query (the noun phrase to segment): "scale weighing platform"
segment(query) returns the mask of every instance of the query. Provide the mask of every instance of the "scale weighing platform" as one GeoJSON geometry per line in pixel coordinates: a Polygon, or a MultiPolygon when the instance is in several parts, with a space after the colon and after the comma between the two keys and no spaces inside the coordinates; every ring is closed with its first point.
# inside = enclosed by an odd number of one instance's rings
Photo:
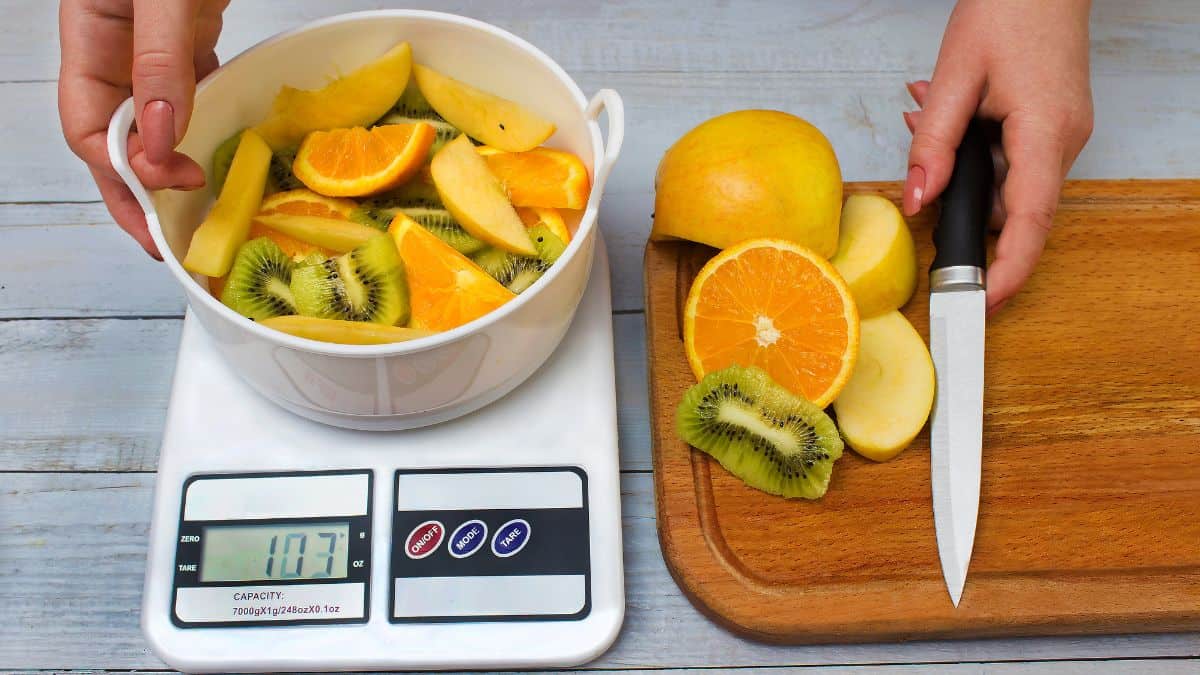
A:
{"type": "Polygon", "coordinates": [[[590,281],[565,340],[537,373],[501,400],[462,418],[424,429],[395,432],[350,431],[307,421],[258,396],[229,369],[194,318],[185,319],[157,476],[142,612],[142,628],[154,652],[172,667],[189,672],[564,667],[595,659],[613,643],[624,618],[624,603],[617,434],[609,272],[602,242],[598,240],[590,281]]]}

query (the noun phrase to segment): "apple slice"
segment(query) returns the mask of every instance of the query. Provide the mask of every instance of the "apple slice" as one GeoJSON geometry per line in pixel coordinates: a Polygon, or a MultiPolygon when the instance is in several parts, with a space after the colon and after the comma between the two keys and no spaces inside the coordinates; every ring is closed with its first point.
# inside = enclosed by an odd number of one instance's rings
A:
{"type": "Polygon", "coordinates": [[[933,406],[935,386],[935,371],[928,349],[922,338],[902,314],[894,310],[869,319],[861,320],[859,354],[852,376],[833,405],[838,425],[847,444],[862,456],[881,462],[893,458],[908,446],[925,425],[933,406]]]}
{"type": "Polygon", "coordinates": [[[912,235],[900,212],[890,200],[878,195],[850,195],[842,210],[838,249],[831,262],[847,282],[859,310],[860,318],[869,318],[902,307],[915,291],[917,280],[917,260],[912,235]]]}
{"type": "Polygon", "coordinates": [[[321,89],[305,90],[284,86],[274,100],[270,116],[255,128],[271,147],[277,150],[297,146],[310,131],[366,126],[381,118],[402,95],[409,81],[412,64],[412,51],[408,42],[402,42],[378,58],[342,77],[337,78],[321,89]]]}
{"type": "Polygon", "coordinates": [[[262,200],[272,155],[272,151],[259,135],[248,129],[241,136],[228,173],[217,200],[193,235],[182,265],[189,271],[212,277],[221,277],[228,273],[238,248],[245,242],[252,220],[262,200]]]}
{"type": "Polygon", "coordinates": [[[555,133],[555,125],[514,102],[477,89],[418,64],[413,66],[413,74],[421,93],[436,112],[448,122],[469,136],[486,144],[507,152],[527,151],[540,145],[555,133]]]}
{"type": "Polygon", "coordinates": [[[331,343],[367,345],[376,344],[385,344],[410,340],[433,335],[436,331],[378,324],[374,323],[321,318],[293,315],[285,315],[259,321],[263,325],[294,336],[331,343]]]}
{"type": "Polygon", "coordinates": [[[254,220],[259,224],[293,238],[340,253],[349,252],[374,237],[384,235],[380,230],[364,225],[346,220],[316,216],[281,214],[258,215],[254,220]]]}
{"type": "Polygon", "coordinates": [[[526,231],[526,227],[509,201],[500,182],[489,170],[485,161],[475,150],[469,138],[465,134],[446,144],[434,157],[430,166],[433,181],[445,207],[468,233],[498,248],[521,255],[536,256],[537,252],[526,231]]]}

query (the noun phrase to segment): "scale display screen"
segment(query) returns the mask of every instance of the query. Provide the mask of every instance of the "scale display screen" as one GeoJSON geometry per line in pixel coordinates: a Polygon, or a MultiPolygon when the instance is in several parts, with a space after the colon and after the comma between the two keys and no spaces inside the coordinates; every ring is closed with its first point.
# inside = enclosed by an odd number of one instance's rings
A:
{"type": "Polygon", "coordinates": [[[370,579],[372,474],[369,470],[194,475],[184,484],[175,560],[172,622],[180,628],[264,625],[276,626],[327,623],[365,623],[369,616],[370,579]]]}
{"type": "Polygon", "coordinates": [[[304,579],[345,579],[348,571],[348,544],[350,525],[348,521],[314,523],[266,525],[226,525],[203,527],[202,534],[204,544],[200,564],[199,575],[201,583],[304,579]]]}

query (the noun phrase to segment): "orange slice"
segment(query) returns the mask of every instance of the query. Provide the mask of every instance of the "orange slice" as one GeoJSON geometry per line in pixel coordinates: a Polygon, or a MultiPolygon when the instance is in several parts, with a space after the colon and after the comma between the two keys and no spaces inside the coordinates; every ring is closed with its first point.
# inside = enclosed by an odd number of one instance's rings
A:
{"type": "Polygon", "coordinates": [[[722,251],[700,270],[688,295],[684,318],[684,343],[689,362],[696,377],[737,364],[745,367],[756,366],[767,372],[775,381],[823,408],[835,399],[851,376],[857,357],[859,341],[859,316],[848,287],[832,265],[814,251],[781,239],[752,239],[722,251]]]}
{"type": "Polygon", "coordinates": [[[306,136],[297,153],[293,166],[294,175],[309,188],[322,195],[340,197],[365,196],[395,187],[412,177],[428,159],[430,148],[435,138],[435,130],[430,124],[422,123],[385,125],[371,128],[356,127],[313,132],[306,136]]]}
{"type": "Polygon", "coordinates": [[[487,314],[516,296],[467,258],[402,213],[393,220],[389,228],[405,266],[410,293],[411,315],[409,328],[440,331],[452,329],[487,314]]]}
{"type": "Polygon", "coordinates": [[[564,220],[558,210],[552,208],[532,207],[522,207],[516,209],[517,215],[525,225],[527,229],[543,224],[566,245],[572,239],[564,220]]]}
{"type": "Polygon", "coordinates": [[[476,150],[486,159],[489,168],[503,184],[511,202],[517,206],[581,209],[586,206],[590,190],[590,179],[586,168],[578,157],[568,152],[541,147],[523,152],[505,152],[485,146],[476,150]]]}

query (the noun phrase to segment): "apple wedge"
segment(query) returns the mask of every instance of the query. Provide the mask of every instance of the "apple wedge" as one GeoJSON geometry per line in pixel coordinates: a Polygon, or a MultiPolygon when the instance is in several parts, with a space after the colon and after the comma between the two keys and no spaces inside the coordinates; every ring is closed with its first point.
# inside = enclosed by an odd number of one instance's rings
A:
{"type": "Polygon", "coordinates": [[[831,262],[847,282],[858,308],[861,319],[870,318],[899,308],[905,304],[915,291],[917,280],[917,260],[912,235],[900,212],[890,200],[878,195],[850,195],[842,210],[838,248],[831,262]]]}
{"type": "Polygon", "coordinates": [[[316,216],[281,214],[258,215],[254,220],[261,225],[293,238],[340,253],[349,252],[374,237],[384,235],[380,230],[361,224],[345,220],[316,216]]]}
{"type": "Polygon", "coordinates": [[[526,231],[526,227],[509,201],[501,184],[488,168],[484,158],[477,154],[469,138],[465,134],[446,144],[434,157],[430,168],[434,184],[445,207],[468,233],[500,249],[525,256],[537,256],[537,251],[526,231]]]}
{"type": "Polygon", "coordinates": [[[193,235],[183,262],[184,269],[211,277],[221,277],[228,273],[238,248],[245,242],[252,220],[262,200],[272,155],[271,150],[261,137],[248,129],[241,136],[226,178],[215,204],[193,235]]]}
{"type": "Polygon", "coordinates": [[[431,69],[418,64],[413,66],[413,75],[421,93],[436,112],[448,122],[469,136],[486,144],[507,152],[527,151],[540,145],[555,133],[555,125],[514,102],[477,89],[431,69]]]}
{"type": "Polygon", "coordinates": [[[904,316],[893,310],[872,318],[861,320],[859,354],[852,376],[833,405],[841,432],[848,445],[862,456],[881,462],[893,458],[908,446],[925,425],[933,406],[935,386],[935,372],[928,348],[922,338],[904,316]]]}
{"type": "Polygon", "coordinates": [[[294,336],[325,342],[364,345],[395,343],[433,335],[435,331],[395,326],[389,326],[373,323],[292,315],[269,318],[259,322],[263,325],[294,336]]]}
{"type": "Polygon", "coordinates": [[[320,90],[303,90],[284,86],[276,96],[269,117],[255,128],[274,150],[295,147],[311,131],[370,125],[387,113],[403,93],[409,81],[412,65],[412,51],[408,42],[402,42],[374,60],[344,76],[335,79],[320,90]]]}

